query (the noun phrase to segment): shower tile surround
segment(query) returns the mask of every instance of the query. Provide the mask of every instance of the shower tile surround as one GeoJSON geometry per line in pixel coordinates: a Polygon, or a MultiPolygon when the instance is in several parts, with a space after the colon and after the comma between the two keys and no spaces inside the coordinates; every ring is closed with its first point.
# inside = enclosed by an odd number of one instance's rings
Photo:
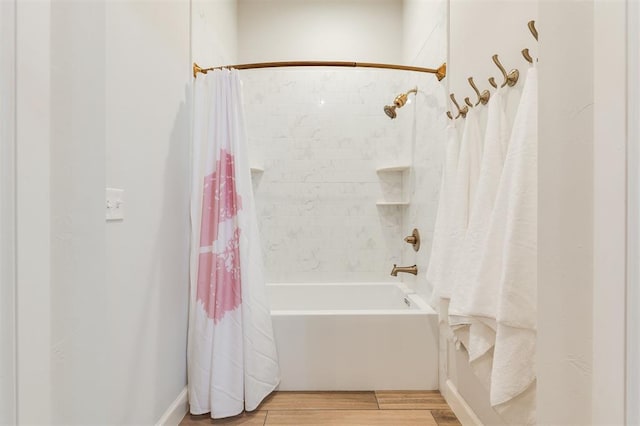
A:
{"type": "Polygon", "coordinates": [[[416,207],[426,228],[422,228],[423,244],[420,255],[429,253],[440,178],[444,123],[434,117],[444,110],[444,88],[432,75],[401,71],[329,68],[293,69],[247,70],[242,73],[245,112],[251,164],[265,171],[252,174],[268,282],[336,282],[397,281],[389,275],[393,264],[416,263],[416,254],[406,249],[403,238],[415,225],[416,207]],[[396,95],[417,86],[422,91],[398,112],[398,117],[392,121],[383,113],[383,106],[391,103],[396,95]],[[411,170],[406,172],[376,173],[376,168],[412,164],[411,170]],[[408,200],[416,206],[375,206],[377,201],[395,201],[408,200]]]}
{"type": "MultiPolygon", "coordinates": [[[[403,211],[404,232],[408,234],[414,226],[420,230],[422,242],[419,252],[415,253],[410,245],[404,244],[402,254],[404,264],[411,265],[415,263],[422,273],[417,276],[407,275],[403,277],[403,281],[418,293],[429,297],[432,289],[424,277],[429,262],[439,195],[442,168],[446,139],[446,128],[450,123],[444,112],[451,107],[448,102],[448,77],[440,82],[433,78],[427,80],[426,86],[419,86],[424,91],[420,101],[416,105],[416,117],[415,144],[411,190],[409,197],[413,202],[403,211]]],[[[415,28],[419,33],[412,32],[406,40],[419,40],[414,49],[405,51],[405,60],[414,65],[430,67],[434,66],[434,58],[442,58],[436,64],[448,58],[448,1],[431,2],[428,12],[412,10],[419,18],[419,25],[415,28]]],[[[408,4],[412,3],[424,8],[424,3],[409,0],[408,4]]],[[[461,127],[462,122],[458,121],[457,125],[461,127]]]]}

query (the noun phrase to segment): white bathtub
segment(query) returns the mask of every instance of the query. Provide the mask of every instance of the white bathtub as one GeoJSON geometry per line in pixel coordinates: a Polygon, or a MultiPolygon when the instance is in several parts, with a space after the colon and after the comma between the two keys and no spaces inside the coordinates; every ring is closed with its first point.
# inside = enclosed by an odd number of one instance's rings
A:
{"type": "Polygon", "coordinates": [[[394,283],[268,284],[275,335],[281,367],[281,390],[383,390],[388,389],[429,390],[438,388],[438,330],[436,313],[418,296],[409,293],[403,285],[394,283]]]}

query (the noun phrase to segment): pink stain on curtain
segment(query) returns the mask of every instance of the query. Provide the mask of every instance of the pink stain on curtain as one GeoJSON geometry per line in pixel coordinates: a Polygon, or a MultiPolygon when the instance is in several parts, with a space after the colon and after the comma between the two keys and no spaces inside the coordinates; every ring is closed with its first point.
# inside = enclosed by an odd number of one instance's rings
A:
{"type": "Polygon", "coordinates": [[[241,304],[241,281],[239,241],[241,231],[234,222],[232,226],[233,234],[228,236],[222,223],[237,216],[237,212],[242,208],[241,198],[236,190],[234,157],[228,151],[221,149],[215,172],[206,176],[204,181],[199,263],[198,271],[197,300],[202,303],[209,318],[213,318],[216,323],[220,321],[226,312],[233,310],[241,304]],[[220,252],[215,252],[215,246],[225,248],[220,252]]]}

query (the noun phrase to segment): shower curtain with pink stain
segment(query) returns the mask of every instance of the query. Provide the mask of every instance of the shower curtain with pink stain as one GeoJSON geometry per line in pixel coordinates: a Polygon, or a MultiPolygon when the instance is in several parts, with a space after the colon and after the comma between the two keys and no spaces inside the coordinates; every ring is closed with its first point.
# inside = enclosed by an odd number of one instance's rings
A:
{"type": "Polygon", "coordinates": [[[194,91],[193,172],[191,199],[191,288],[188,353],[188,391],[191,414],[211,413],[211,418],[223,418],[254,410],[266,396],[274,390],[279,382],[279,368],[262,266],[262,257],[254,205],[241,98],[241,83],[237,70],[217,70],[196,78],[194,91]]]}

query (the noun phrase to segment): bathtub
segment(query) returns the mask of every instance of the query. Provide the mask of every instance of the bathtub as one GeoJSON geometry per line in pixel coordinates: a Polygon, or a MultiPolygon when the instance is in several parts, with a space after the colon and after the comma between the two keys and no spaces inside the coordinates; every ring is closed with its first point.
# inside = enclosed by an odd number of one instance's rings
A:
{"type": "Polygon", "coordinates": [[[438,333],[437,314],[418,296],[410,293],[404,285],[393,283],[274,284],[267,285],[281,370],[280,390],[434,390],[438,388],[438,333]]]}

